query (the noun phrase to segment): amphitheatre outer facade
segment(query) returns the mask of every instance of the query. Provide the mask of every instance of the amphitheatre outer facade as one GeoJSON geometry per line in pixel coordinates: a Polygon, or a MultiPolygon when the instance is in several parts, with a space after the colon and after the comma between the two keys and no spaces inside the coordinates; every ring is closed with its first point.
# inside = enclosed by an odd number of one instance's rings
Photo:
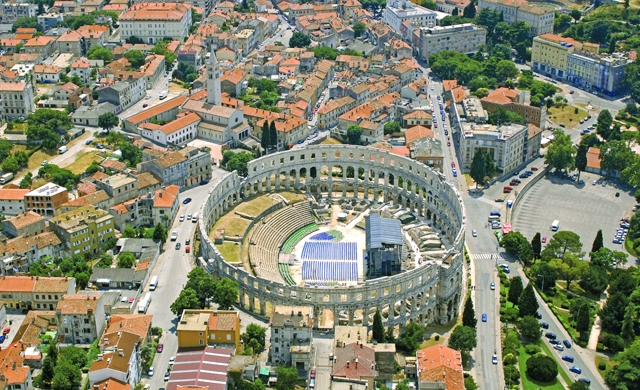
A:
{"type": "Polygon", "coordinates": [[[300,150],[285,151],[254,160],[249,163],[247,177],[241,177],[234,170],[215,183],[201,207],[199,224],[203,262],[211,273],[221,278],[226,277],[236,280],[239,285],[239,304],[243,309],[268,317],[267,305],[313,306],[316,316],[328,310],[336,320],[341,316],[348,319],[348,325],[354,325],[354,318],[364,326],[372,325],[371,319],[375,309],[388,313],[383,319],[385,326],[402,327],[410,321],[419,321],[425,325],[448,322],[458,315],[463,284],[464,262],[463,248],[466,219],[460,194],[445,179],[443,175],[416,161],[373,148],[343,145],[313,146],[300,150]],[[401,206],[425,219],[449,244],[441,262],[430,262],[393,276],[370,279],[353,286],[303,286],[289,285],[254,275],[245,269],[236,267],[225,260],[209,237],[209,233],[217,220],[236,205],[253,196],[280,190],[295,190],[336,203],[357,199],[373,203],[382,202],[401,206]],[[347,178],[347,171],[359,173],[347,178]],[[332,174],[336,169],[343,174],[332,174]]]}

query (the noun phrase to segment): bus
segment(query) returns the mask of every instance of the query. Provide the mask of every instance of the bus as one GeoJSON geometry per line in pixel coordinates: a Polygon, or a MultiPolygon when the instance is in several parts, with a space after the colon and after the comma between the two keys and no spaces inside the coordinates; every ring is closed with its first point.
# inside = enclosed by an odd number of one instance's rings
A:
{"type": "Polygon", "coordinates": [[[158,284],[158,276],[153,276],[150,283],[150,289],[151,291],[155,290],[158,284]]]}
{"type": "Polygon", "coordinates": [[[151,293],[147,293],[139,302],[138,307],[138,313],[142,313],[142,314],[146,313],[147,310],[151,301],[151,293]]]}
{"type": "Polygon", "coordinates": [[[500,216],[496,215],[490,215],[488,218],[488,222],[493,222],[495,221],[500,222],[500,216]]]}

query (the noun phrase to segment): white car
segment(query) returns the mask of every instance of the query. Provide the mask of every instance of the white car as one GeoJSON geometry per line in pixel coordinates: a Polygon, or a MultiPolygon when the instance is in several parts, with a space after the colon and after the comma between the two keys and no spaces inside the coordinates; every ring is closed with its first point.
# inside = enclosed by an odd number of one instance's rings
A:
{"type": "Polygon", "coordinates": [[[185,216],[183,215],[181,215],[179,221],[182,222],[185,220],[185,216]]]}
{"type": "Polygon", "coordinates": [[[490,289],[493,290],[495,290],[495,284],[493,281],[490,285],[490,289]]]}
{"type": "Polygon", "coordinates": [[[170,356],[169,365],[173,365],[175,361],[175,356],[172,356],[171,358],[170,356]]]}
{"type": "Polygon", "coordinates": [[[153,376],[154,374],[154,368],[153,366],[149,368],[148,372],[148,376],[153,376]]]}
{"type": "Polygon", "coordinates": [[[477,237],[477,231],[476,230],[472,230],[472,235],[473,237],[477,237]]]}

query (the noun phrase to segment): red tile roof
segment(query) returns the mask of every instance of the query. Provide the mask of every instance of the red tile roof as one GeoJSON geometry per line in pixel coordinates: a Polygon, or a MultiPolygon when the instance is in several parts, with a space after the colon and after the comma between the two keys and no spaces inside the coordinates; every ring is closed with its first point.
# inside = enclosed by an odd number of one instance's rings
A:
{"type": "Polygon", "coordinates": [[[431,347],[417,351],[417,361],[418,377],[419,381],[434,382],[446,382],[446,390],[464,390],[464,382],[462,364],[460,352],[441,345],[436,345],[431,347]]]}
{"type": "Polygon", "coordinates": [[[352,343],[342,347],[335,348],[335,362],[333,366],[332,376],[358,380],[378,376],[375,367],[375,350],[365,345],[358,343],[352,343]]]}

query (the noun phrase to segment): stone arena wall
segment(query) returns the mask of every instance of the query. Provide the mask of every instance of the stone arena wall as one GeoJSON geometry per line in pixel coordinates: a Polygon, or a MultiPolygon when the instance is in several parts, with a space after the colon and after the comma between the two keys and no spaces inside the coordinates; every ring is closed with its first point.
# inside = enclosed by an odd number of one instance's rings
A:
{"type": "Polygon", "coordinates": [[[418,162],[377,149],[345,145],[310,146],[302,150],[285,151],[254,160],[249,163],[247,177],[238,176],[235,171],[227,174],[215,184],[201,207],[202,216],[199,221],[202,255],[210,272],[220,277],[230,277],[239,283],[239,306],[263,316],[268,316],[267,305],[284,305],[313,306],[315,314],[330,309],[336,322],[340,318],[352,325],[357,317],[362,319],[361,325],[370,326],[369,315],[376,309],[381,311],[386,326],[403,326],[409,321],[419,321],[425,325],[448,322],[457,316],[463,284],[464,260],[463,250],[466,219],[460,194],[448,183],[443,175],[418,162]],[[399,205],[425,218],[448,243],[449,248],[442,264],[431,263],[393,276],[368,280],[357,286],[306,287],[285,285],[257,277],[226,262],[208,236],[216,220],[244,200],[255,195],[280,190],[296,190],[332,200],[351,200],[355,195],[358,199],[399,205]],[[342,177],[332,177],[333,168],[342,168],[342,177]]]}

